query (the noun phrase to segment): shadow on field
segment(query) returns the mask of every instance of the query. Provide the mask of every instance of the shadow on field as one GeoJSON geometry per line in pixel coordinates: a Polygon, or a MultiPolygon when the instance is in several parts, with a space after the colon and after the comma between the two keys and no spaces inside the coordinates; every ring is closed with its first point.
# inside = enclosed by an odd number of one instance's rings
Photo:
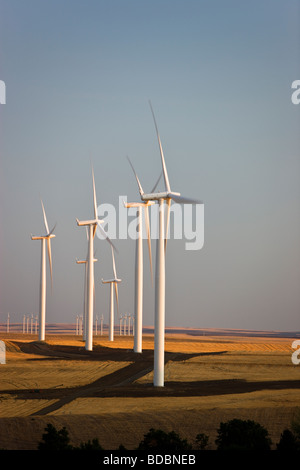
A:
{"type": "MultiPolygon", "coordinates": [[[[82,386],[66,388],[61,385],[49,389],[0,390],[0,393],[13,395],[17,399],[34,399],[57,400],[31,415],[46,415],[57,410],[76,399],[86,397],[167,397],[214,396],[228,394],[238,394],[262,390],[300,389],[300,380],[248,381],[240,379],[203,380],[193,381],[165,381],[165,387],[153,387],[151,377],[147,383],[136,383],[137,380],[152,372],[154,355],[153,350],[144,350],[142,354],[137,354],[127,349],[103,347],[97,344],[92,352],[80,347],[64,345],[52,345],[36,341],[29,343],[14,342],[23,353],[35,354],[42,357],[28,358],[28,360],[38,361],[65,359],[72,360],[113,361],[126,363],[123,367],[92,382],[82,386]]],[[[165,362],[174,361],[183,362],[195,357],[212,356],[226,354],[226,351],[201,353],[173,353],[165,351],[165,362]]]]}

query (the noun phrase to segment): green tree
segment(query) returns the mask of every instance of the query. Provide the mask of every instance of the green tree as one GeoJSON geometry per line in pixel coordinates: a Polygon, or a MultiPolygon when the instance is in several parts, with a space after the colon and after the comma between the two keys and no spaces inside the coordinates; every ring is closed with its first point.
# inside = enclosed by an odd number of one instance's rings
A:
{"type": "Polygon", "coordinates": [[[144,439],[140,443],[137,450],[143,451],[147,451],[149,450],[159,452],[177,452],[185,450],[191,450],[192,448],[190,444],[188,444],[187,440],[182,438],[177,434],[173,431],[167,433],[163,430],[151,428],[148,433],[144,435],[144,439]]]}
{"type": "Polygon", "coordinates": [[[292,431],[296,438],[300,441],[300,408],[297,408],[293,418],[291,424],[292,431]]]}
{"type": "Polygon", "coordinates": [[[196,443],[197,447],[201,450],[205,450],[208,444],[209,436],[203,433],[198,433],[196,437],[196,443]]]}
{"type": "Polygon", "coordinates": [[[297,438],[293,433],[293,432],[288,429],[285,429],[281,435],[279,443],[275,446],[278,451],[287,452],[296,451],[300,450],[300,447],[299,442],[297,438]]]}
{"type": "Polygon", "coordinates": [[[268,436],[268,431],[262,426],[260,424],[250,420],[233,419],[225,423],[221,422],[218,431],[218,435],[216,440],[217,450],[248,450],[263,451],[270,450],[271,442],[270,438],[268,436]]]}
{"type": "Polygon", "coordinates": [[[102,451],[103,449],[99,442],[97,438],[96,438],[91,441],[89,440],[85,443],[81,443],[78,449],[77,447],[76,450],[80,450],[95,451],[102,451]]]}
{"type": "Polygon", "coordinates": [[[58,431],[52,424],[48,423],[45,429],[45,432],[42,436],[42,441],[38,445],[38,450],[56,451],[65,450],[71,450],[72,446],[70,445],[70,441],[67,429],[64,427],[58,431]]]}

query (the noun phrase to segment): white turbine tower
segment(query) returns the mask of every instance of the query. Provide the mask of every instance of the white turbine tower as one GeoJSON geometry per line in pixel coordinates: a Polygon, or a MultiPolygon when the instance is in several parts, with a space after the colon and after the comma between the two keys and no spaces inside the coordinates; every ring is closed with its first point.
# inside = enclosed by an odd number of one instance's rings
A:
{"type": "Polygon", "coordinates": [[[103,319],[103,315],[102,313],[100,320],[100,333],[102,337],[103,334],[103,323],[104,317],[103,319]]]}
{"type": "Polygon", "coordinates": [[[126,329],[127,327],[127,314],[126,312],[123,316],[123,332],[124,336],[127,335],[126,329]]]}
{"type": "MultiPolygon", "coordinates": [[[[135,323],[134,348],[134,352],[138,353],[142,353],[142,329],[143,307],[143,243],[142,220],[142,213],[144,208],[145,221],[147,236],[149,256],[150,263],[151,277],[153,283],[152,260],[150,231],[149,214],[149,206],[154,204],[154,201],[141,201],[143,202],[124,203],[125,208],[137,208],[138,220],[138,235],[136,241],[135,264],[135,294],[134,301],[135,323]]],[[[140,191],[143,191],[140,182],[128,157],[128,159],[130,164],[135,175],[140,191]]],[[[155,189],[159,181],[159,179],[153,189],[154,191],[155,189]]]]}
{"type": "Polygon", "coordinates": [[[86,328],[86,332],[85,349],[91,351],[92,351],[93,347],[93,321],[94,299],[94,239],[97,227],[108,242],[112,245],[112,244],[100,224],[104,222],[98,218],[97,209],[97,205],[95,185],[93,166],[92,169],[93,195],[94,219],[88,220],[80,221],[76,219],[78,226],[89,226],[89,234],[88,238],[89,242],[88,247],[87,270],[87,297],[86,328]]]}
{"type": "MultiPolygon", "coordinates": [[[[51,243],[51,239],[55,237],[54,233],[55,225],[50,232],[43,203],[41,199],[45,228],[46,230],[46,235],[40,236],[31,236],[31,240],[41,240],[41,267],[40,290],[40,301],[39,324],[39,340],[44,342],[45,338],[45,332],[46,310],[46,240],[47,242],[48,254],[50,270],[51,280],[51,286],[52,284],[52,266],[51,243]]],[[[27,333],[28,331],[28,323],[27,325],[27,333]]]]}
{"type": "Polygon", "coordinates": [[[114,254],[114,250],[112,246],[111,251],[112,249],[112,253],[113,269],[114,277],[113,279],[105,280],[102,279],[102,283],[105,284],[110,284],[110,303],[109,324],[109,341],[113,341],[114,339],[114,293],[113,291],[115,290],[116,299],[118,314],[119,317],[119,310],[118,289],[118,285],[121,281],[121,279],[117,278],[115,262],[114,254]]]}
{"type": "Polygon", "coordinates": [[[122,325],[123,317],[121,314],[119,317],[119,334],[121,337],[122,333],[122,325]]]}
{"type": "MultiPolygon", "coordinates": [[[[138,182],[141,200],[145,202],[152,201],[158,201],[159,205],[159,236],[157,240],[156,253],[155,293],[155,321],[154,344],[154,386],[164,387],[164,350],[165,328],[165,252],[168,233],[171,201],[182,204],[203,204],[201,201],[180,196],[180,193],[171,191],[161,142],[153,110],[150,102],[151,110],[155,126],[159,147],[161,159],[162,169],[164,179],[165,191],[161,192],[155,192],[152,189],[151,193],[145,194],[140,184],[138,182]],[[166,231],[164,221],[164,202],[167,201],[167,214],[166,231]]],[[[136,174],[137,182],[138,178],[136,174]]]]}
{"type": "MultiPolygon", "coordinates": [[[[87,322],[87,303],[88,295],[87,297],[88,281],[88,253],[90,252],[87,252],[87,256],[85,260],[80,260],[76,259],[76,263],[79,264],[84,264],[85,268],[84,279],[84,293],[83,312],[83,338],[84,342],[86,340],[87,322]]],[[[93,286],[93,291],[95,297],[95,286],[93,286]]],[[[87,232],[87,241],[89,241],[88,230],[87,232]]],[[[99,261],[94,257],[93,261],[96,262],[99,261]]]]}

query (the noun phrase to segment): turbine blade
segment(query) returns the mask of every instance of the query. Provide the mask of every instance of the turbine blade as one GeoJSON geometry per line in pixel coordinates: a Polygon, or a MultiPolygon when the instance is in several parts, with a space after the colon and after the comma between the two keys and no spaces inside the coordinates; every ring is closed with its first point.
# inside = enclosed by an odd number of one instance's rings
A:
{"type": "Polygon", "coordinates": [[[41,198],[41,203],[43,212],[44,222],[46,230],[47,236],[49,233],[49,229],[48,225],[45,211],[42,199],[41,198]]]}
{"type": "Polygon", "coordinates": [[[93,199],[94,209],[94,213],[95,219],[99,218],[97,216],[97,204],[96,195],[95,182],[93,166],[92,167],[92,173],[93,189],[93,199]]]}
{"type": "Polygon", "coordinates": [[[56,227],[57,224],[56,223],[48,235],[51,235],[54,231],[56,227]]]}
{"type": "Polygon", "coordinates": [[[98,226],[101,233],[114,249],[118,254],[118,250],[117,249],[112,242],[102,227],[100,223],[101,222],[98,222],[98,226]]]}
{"type": "Polygon", "coordinates": [[[160,174],[160,175],[154,187],[152,188],[151,193],[155,193],[153,192],[155,191],[160,180],[163,173],[163,170],[160,174]]]}
{"type": "Polygon", "coordinates": [[[117,283],[114,283],[115,289],[116,300],[117,306],[118,318],[119,316],[119,303],[118,292],[118,288],[117,283]]]}
{"type": "Polygon", "coordinates": [[[171,199],[167,199],[167,217],[166,224],[165,241],[165,253],[166,251],[167,241],[168,237],[169,223],[170,219],[170,215],[171,199]]]}
{"type": "Polygon", "coordinates": [[[155,117],[150,100],[149,102],[150,106],[153,117],[157,135],[159,146],[161,156],[163,175],[164,175],[165,187],[166,191],[169,192],[171,191],[165,162],[162,146],[155,117]]]}
{"type": "Polygon", "coordinates": [[[145,205],[144,210],[145,208],[145,220],[147,235],[148,248],[150,265],[151,277],[152,287],[153,285],[153,275],[152,258],[151,241],[150,228],[149,213],[149,209],[148,205],[145,205]]]}
{"type": "Polygon", "coordinates": [[[51,288],[53,288],[53,284],[52,269],[52,262],[51,245],[51,240],[52,239],[48,238],[47,239],[48,256],[50,269],[51,283],[51,288]]]}
{"type": "Polygon", "coordinates": [[[180,204],[203,204],[203,202],[199,200],[188,198],[171,194],[170,193],[170,197],[176,202],[180,204]]]}
{"type": "Polygon", "coordinates": [[[112,254],[113,268],[114,276],[115,280],[117,277],[116,270],[115,259],[114,254],[114,250],[113,246],[111,246],[112,254]]]}
{"type": "Polygon", "coordinates": [[[134,174],[137,181],[137,182],[139,189],[140,195],[144,194],[144,192],[141,185],[140,181],[134,168],[128,156],[127,157],[127,158],[129,162],[134,174]]]}

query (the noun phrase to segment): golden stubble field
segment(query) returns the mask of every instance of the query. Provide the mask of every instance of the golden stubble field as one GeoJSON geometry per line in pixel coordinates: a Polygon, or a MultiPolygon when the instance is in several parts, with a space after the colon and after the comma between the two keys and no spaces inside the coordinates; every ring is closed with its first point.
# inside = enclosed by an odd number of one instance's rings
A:
{"type": "Polygon", "coordinates": [[[122,444],[129,449],[134,449],[151,427],[177,432],[191,443],[195,442],[196,435],[201,432],[209,435],[209,448],[215,448],[214,442],[220,422],[234,418],[253,419],[267,428],[274,445],[279,441],[281,432],[288,427],[300,404],[300,367],[291,363],[291,339],[279,338],[233,336],[192,336],[185,334],[166,334],[166,345],[165,388],[154,388],[152,384],[153,372],[153,335],[143,336],[143,354],[133,354],[133,337],[116,336],[114,342],[109,342],[106,336],[94,337],[94,347],[92,352],[85,351],[83,342],[77,335],[48,335],[44,343],[39,343],[33,335],[10,333],[2,333],[1,338],[6,344],[6,364],[0,364],[0,449],[36,449],[47,423],[51,423],[59,429],[64,426],[68,429],[72,444],[76,445],[96,437],[105,449],[114,450],[122,444]]]}

